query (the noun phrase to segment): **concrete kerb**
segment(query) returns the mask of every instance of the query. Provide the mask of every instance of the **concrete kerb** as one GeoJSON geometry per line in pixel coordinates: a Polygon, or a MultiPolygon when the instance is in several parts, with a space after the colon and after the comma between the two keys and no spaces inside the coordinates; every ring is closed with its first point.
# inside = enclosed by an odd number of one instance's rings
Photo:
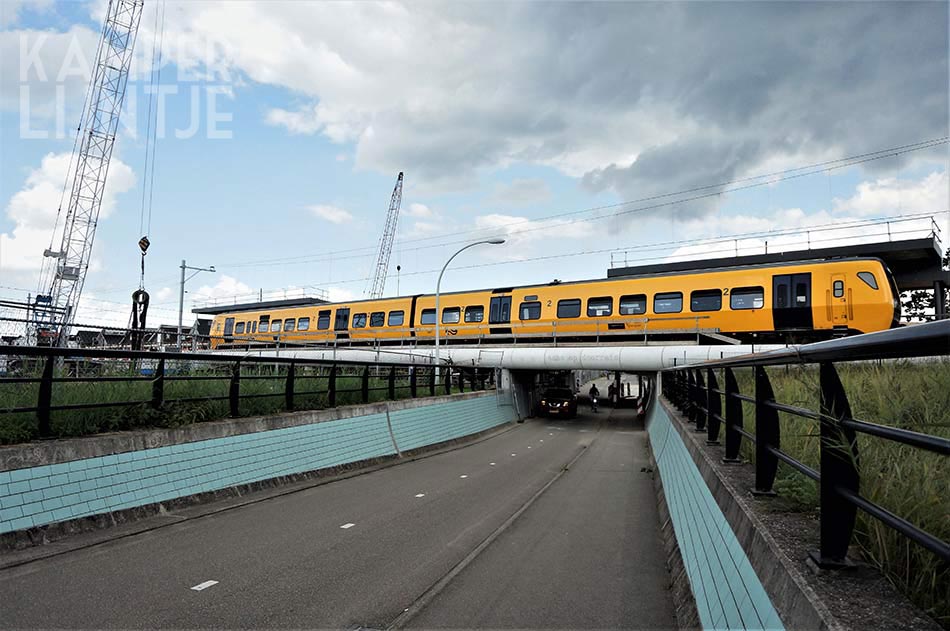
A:
{"type": "Polygon", "coordinates": [[[385,469],[402,464],[440,455],[483,442],[519,427],[513,420],[477,433],[385,457],[351,463],[345,465],[274,478],[206,493],[201,493],[133,508],[41,526],[22,531],[0,534],[0,570],[121,539],[186,521],[212,515],[385,469]]]}

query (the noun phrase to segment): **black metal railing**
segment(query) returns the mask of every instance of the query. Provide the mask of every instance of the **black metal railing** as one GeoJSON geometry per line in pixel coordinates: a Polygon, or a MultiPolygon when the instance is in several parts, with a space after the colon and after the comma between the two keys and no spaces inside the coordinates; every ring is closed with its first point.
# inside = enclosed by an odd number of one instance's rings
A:
{"type": "Polygon", "coordinates": [[[381,362],[328,361],[287,357],[232,356],[202,353],[176,353],[40,347],[0,346],[0,423],[13,415],[34,415],[35,427],[31,437],[44,438],[56,436],[52,423],[53,414],[113,408],[147,408],[160,412],[169,405],[205,402],[227,402],[228,416],[242,416],[242,403],[255,399],[282,399],[282,410],[333,408],[340,404],[361,403],[480,390],[495,386],[494,370],[484,368],[402,364],[381,362]],[[55,403],[58,389],[91,382],[98,384],[150,384],[149,397],[138,399],[55,403]],[[227,386],[226,394],[203,394],[199,396],[168,396],[169,383],[216,382],[227,386]],[[271,386],[263,392],[256,392],[247,384],[267,380],[271,386]],[[15,386],[20,392],[13,395],[4,386],[15,386]]]}
{"type": "Polygon", "coordinates": [[[867,435],[950,457],[950,439],[853,418],[849,401],[834,363],[841,362],[950,355],[950,320],[937,322],[807,345],[779,351],[738,357],[689,366],[675,366],[662,373],[662,392],[695,426],[696,431],[706,431],[707,444],[718,445],[721,427],[725,425],[724,463],[739,463],[743,438],[754,444],[755,487],[752,494],[771,496],[780,461],[819,484],[820,550],[811,554],[814,561],[823,568],[847,566],[846,554],[851,541],[858,508],[950,563],[950,545],[895,514],[859,495],[860,473],[857,434],[867,435]],[[765,367],[782,365],[819,364],[820,410],[816,411],[778,402],[765,367]],[[818,422],[819,428],[819,470],[815,470],[782,450],[779,413],[818,422]],[[754,369],[754,395],[741,393],[733,368],[750,368],[754,369]],[[743,403],[754,404],[754,433],[744,428],[743,403]]]}

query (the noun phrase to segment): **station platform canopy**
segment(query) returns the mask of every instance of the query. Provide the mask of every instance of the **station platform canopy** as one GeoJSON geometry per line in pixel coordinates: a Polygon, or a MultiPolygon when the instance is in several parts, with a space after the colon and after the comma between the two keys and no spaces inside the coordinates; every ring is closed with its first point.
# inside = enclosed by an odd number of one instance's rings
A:
{"type": "Polygon", "coordinates": [[[933,289],[941,284],[944,288],[950,284],[950,271],[943,270],[941,264],[942,256],[941,245],[935,235],[926,238],[847,245],[814,249],[793,250],[781,252],[680,261],[636,266],[614,267],[607,270],[607,278],[616,278],[744,266],[811,260],[828,260],[857,257],[872,257],[881,259],[893,273],[900,291],[923,289],[933,289]]]}
{"type": "Polygon", "coordinates": [[[247,303],[207,306],[191,309],[192,313],[204,315],[216,315],[224,313],[253,311],[266,310],[280,308],[311,306],[328,304],[328,301],[320,298],[312,297],[300,297],[298,298],[250,302],[247,303]]]}

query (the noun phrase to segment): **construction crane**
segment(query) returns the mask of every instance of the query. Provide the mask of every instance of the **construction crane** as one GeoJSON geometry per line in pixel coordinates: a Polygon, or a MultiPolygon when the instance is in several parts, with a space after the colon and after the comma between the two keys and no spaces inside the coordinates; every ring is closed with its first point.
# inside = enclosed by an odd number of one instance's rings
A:
{"type": "Polygon", "coordinates": [[[383,294],[387,276],[389,263],[401,202],[403,182],[403,172],[400,171],[394,188],[383,232],[380,240],[378,254],[376,261],[375,271],[369,296],[372,299],[381,298],[383,294]]]}
{"type": "Polygon", "coordinates": [[[37,295],[33,304],[33,342],[64,346],[75,317],[90,260],[94,238],[126,87],[144,0],[110,0],[97,51],[96,61],[77,132],[72,182],[59,250],[53,249],[62,208],[61,203],[49,248],[44,251],[44,260],[40,280],[40,289],[47,291],[37,295]]]}

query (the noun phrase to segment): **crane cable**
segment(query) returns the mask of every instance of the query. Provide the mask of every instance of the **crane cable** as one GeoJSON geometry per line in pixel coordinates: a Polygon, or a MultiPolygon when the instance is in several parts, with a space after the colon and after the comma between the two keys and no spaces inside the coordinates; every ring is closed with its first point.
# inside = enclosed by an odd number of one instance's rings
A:
{"type": "Polygon", "coordinates": [[[165,13],[165,0],[160,3],[156,3],[151,65],[151,73],[149,86],[145,157],[145,164],[143,173],[142,200],[140,211],[140,232],[143,236],[137,241],[141,254],[139,287],[132,295],[132,309],[129,327],[132,331],[131,346],[133,350],[141,350],[150,297],[145,288],[145,259],[150,242],[148,236],[150,232],[153,201],[157,140],[157,106],[153,125],[153,104],[156,87],[160,87],[165,13]]]}

